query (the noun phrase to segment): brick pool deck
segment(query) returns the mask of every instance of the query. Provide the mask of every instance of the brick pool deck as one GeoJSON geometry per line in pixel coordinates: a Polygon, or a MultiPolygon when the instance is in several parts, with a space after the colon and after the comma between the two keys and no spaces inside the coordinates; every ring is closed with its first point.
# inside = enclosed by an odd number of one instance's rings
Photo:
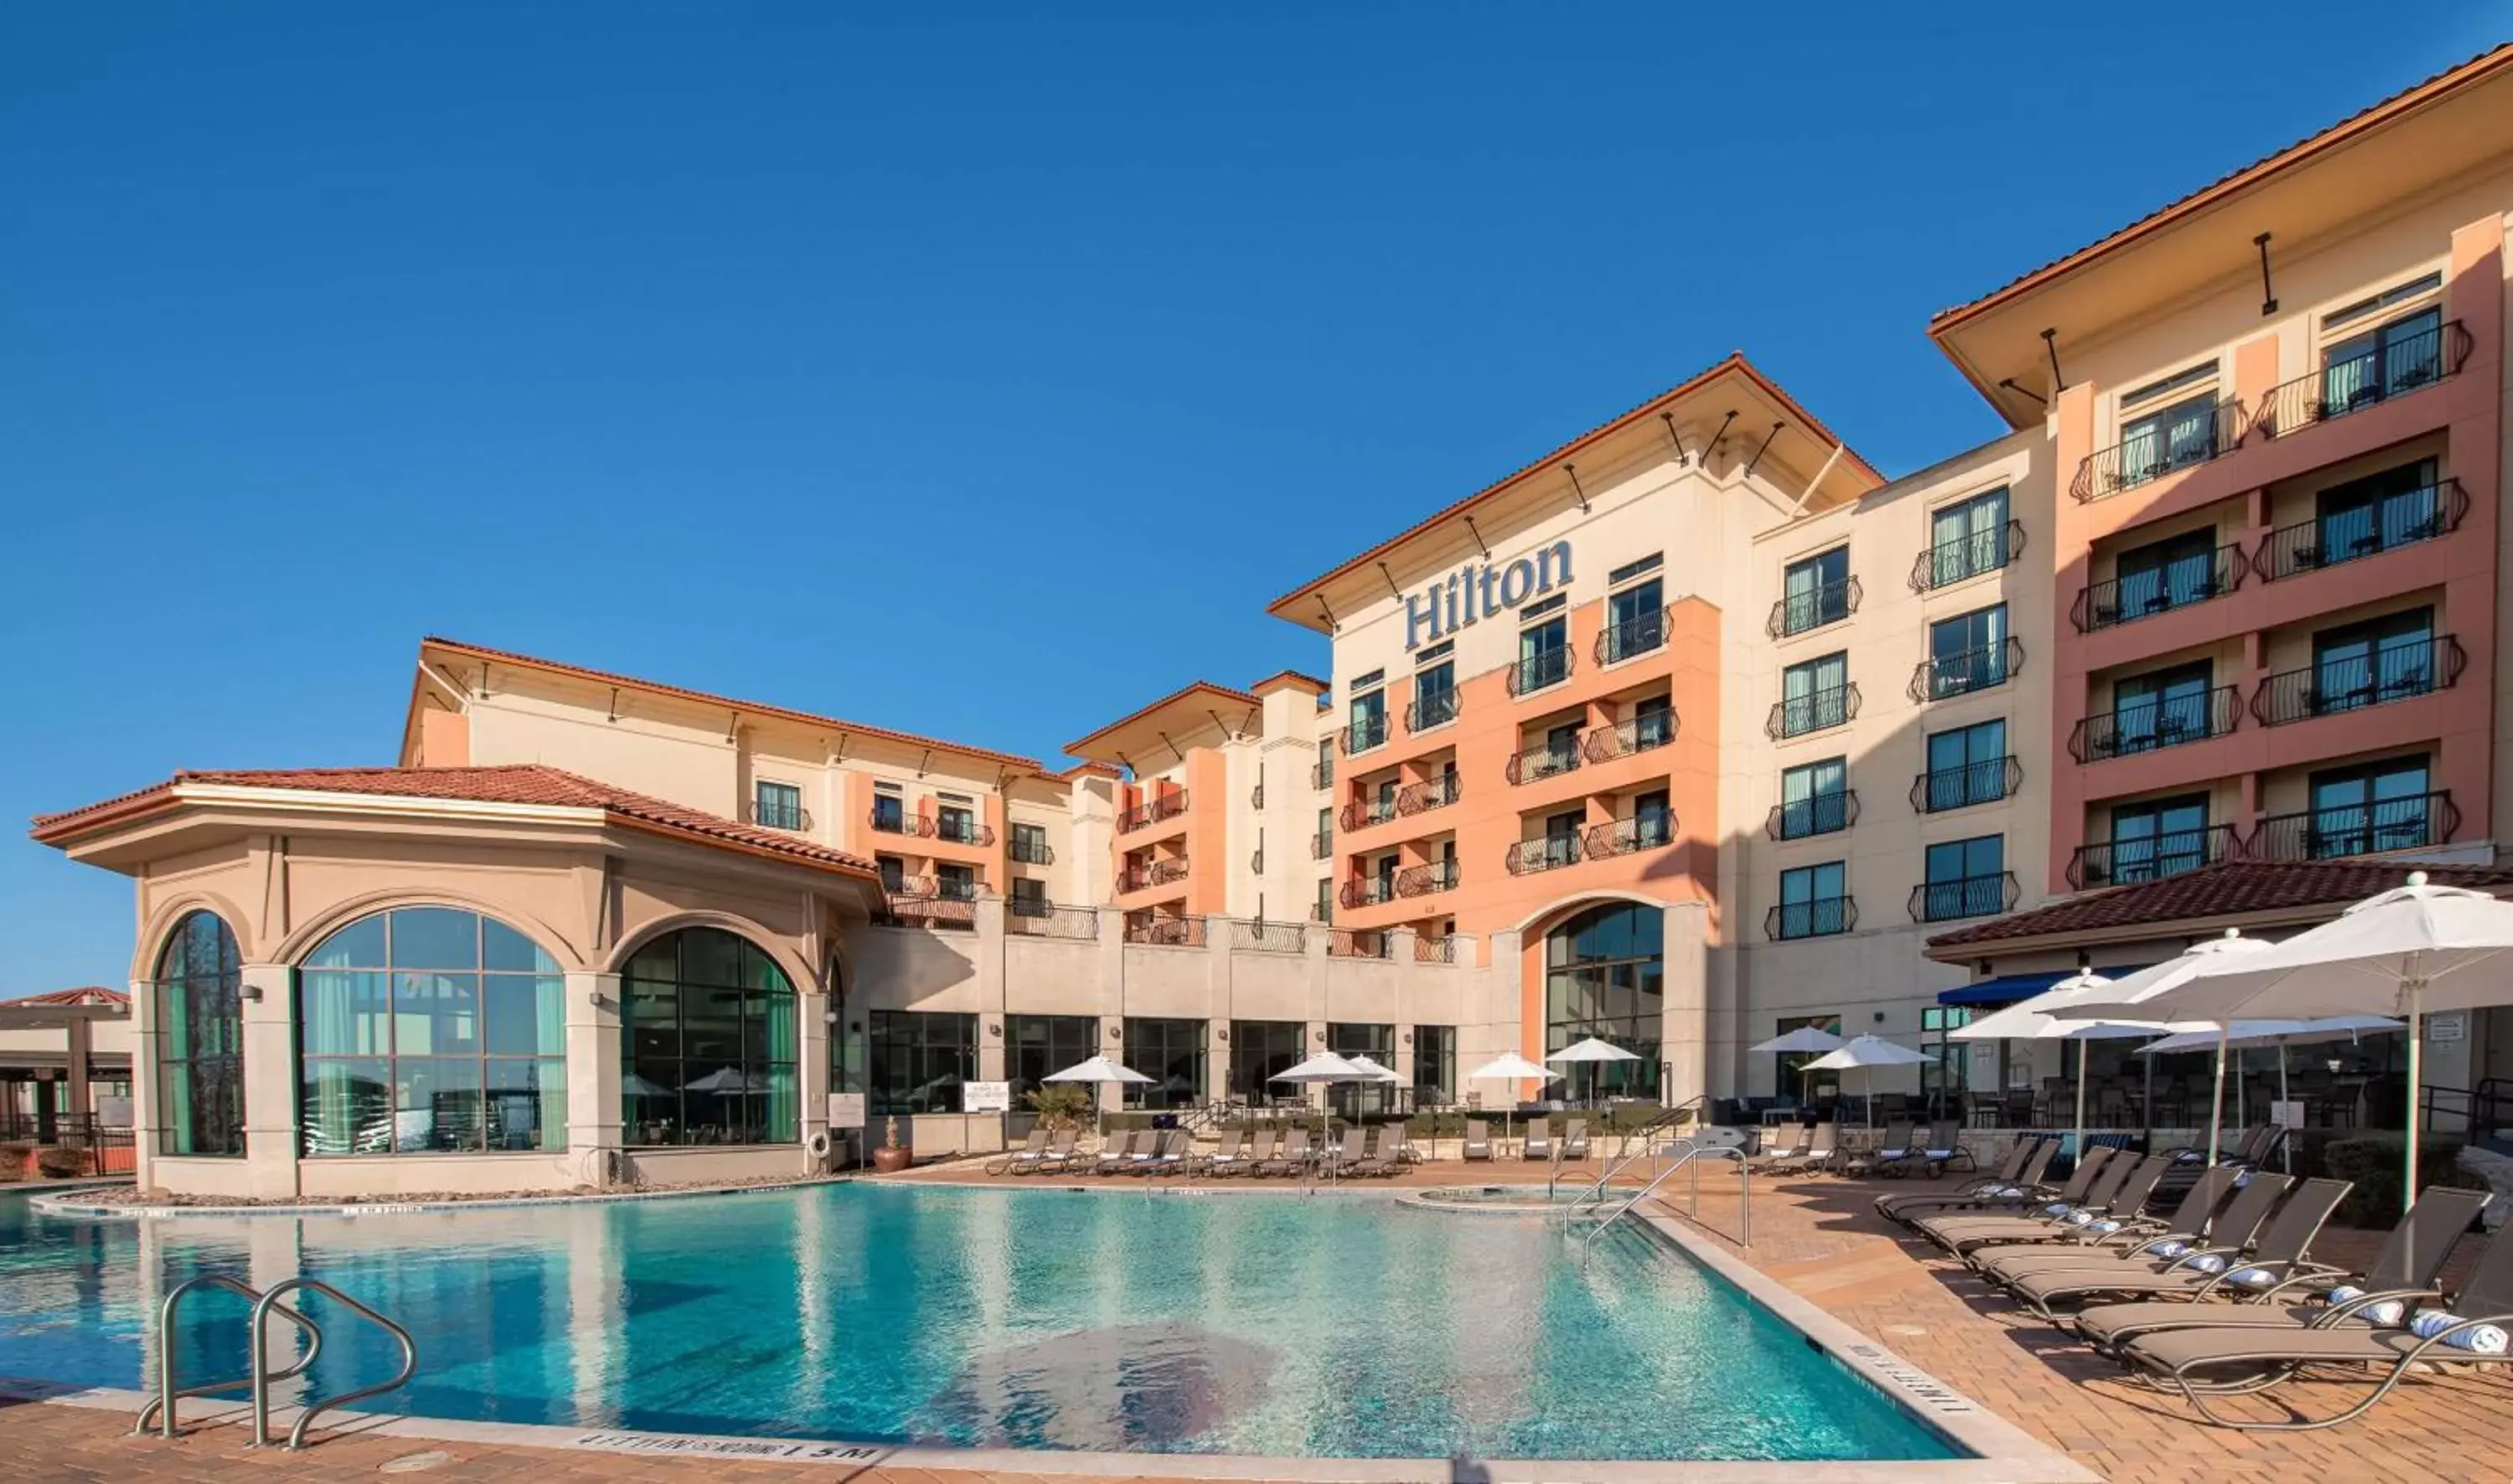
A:
{"type": "MultiPolygon", "coordinates": [[[[1839,1318],[2110,1480],[2300,1484],[2304,1480],[2513,1480],[2513,1381],[2460,1374],[2411,1381],[2367,1418],[2325,1433],[2247,1434],[2193,1424],[2169,1400],[2119,1381],[2119,1372],[2045,1326],[2020,1321],[2012,1308],[1873,1214],[1869,1199],[1880,1189],[1925,1189],[1921,1184],[1815,1179],[1777,1182],[1755,1191],[1753,1247],[1728,1249],[1839,1318]]],[[[302,1455],[246,1449],[240,1426],[200,1426],[177,1442],[128,1436],[129,1414],[69,1404],[0,1404],[0,1479],[223,1483],[248,1480],[350,1480],[390,1472],[459,1480],[655,1480],[843,1478],[872,1484],[975,1484],[978,1479],[1071,1484],[1075,1476],[934,1471],[870,1464],[840,1466],[658,1458],[373,1434],[337,1436],[302,1455]]],[[[1412,1186],[1541,1179],[1540,1166],[1462,1167],[1446,1163],[1410,1170],[1387,1184],[1412,1186]]],[[[2332,1231],[2315,1255],[2332,1263],[2360,1264],[2379,1240],[2379,1232],[2332,1231]]],[[[1705,1179],[1698,1219],[1715,1235],[1735,1231],[1736,1197],[1705,1179]]],[[[911,1181],[979,1179],[973,1165],[917,1172],[911,1181]]],[[[2463,1243],[2446,1277],[2466,1271],[2484,1246],[2475,1236],[2463,1243]]],[[[2302,1388],[2321,1413],[2334,1409],[2340,1387],[2302,1388]]],[[[1135,1183],[1053,1177],[1052,1185],[1135,1183]]]]}

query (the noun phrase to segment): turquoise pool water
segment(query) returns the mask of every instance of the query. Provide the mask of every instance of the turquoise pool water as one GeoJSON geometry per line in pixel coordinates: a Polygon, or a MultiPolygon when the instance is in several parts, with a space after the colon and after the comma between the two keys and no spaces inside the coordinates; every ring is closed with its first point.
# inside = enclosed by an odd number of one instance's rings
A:
{"type": "MultiPolygon", "coordinates": [[[[1812,1461],[1956,1457],[1942,1441],[1718,1280],[1636,1231],[1609,1234],[1585,1269],[1553,1223],[1496,1221],[1405,1208],[1379,1198],[958,1191],[856,1185],[706,1198],[352,1218],[90,1222],[36,1216],[22,1199],[0,1197],[0,1374],[137,1387],[157,1281],[215,1271],[262,1284],[299,1271],[322,1277],[408,1324],[421,1348],[419,1381],[374,1404],[448,1418],[910,1443],[1321,1456],[1812,1461]]],[[[187,1378],[235,1373],[243,1355],[241,1301],[210,1295],[180,1362],[187,1378]]],[[[314,1378],[326,1392],[390,1373],[390,1347],[342,1316],[314,1378]]]]}

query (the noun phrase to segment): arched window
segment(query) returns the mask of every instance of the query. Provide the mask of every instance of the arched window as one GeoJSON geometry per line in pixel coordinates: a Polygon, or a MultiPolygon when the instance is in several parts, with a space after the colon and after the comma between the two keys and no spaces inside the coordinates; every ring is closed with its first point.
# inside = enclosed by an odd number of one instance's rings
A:
{"type": "Polygon", "coordinates": [[[375,914],[333,932],[300,965],[297,977],[301,1148],[304,1155],[559,1151],[567,1146],[564,977],[554,958],[525,935],[493,918],[462,909],[419,906],[375,914]]]}
{"type": "Polygon", "coordinates": [[[622,983],[623,1109],[627,1142],[635,1146],[793,1143],[799,1138],[798,1012],[794,987],[770,955],[731,931],[692,927],[660,937],[633,956],[622,983]]]}
{"type": "Polygon", "coordinates": [[[217,914],[201,910],[184,916],[176,925],[158,960],[153,986],[160,1152],[177,1155],[241,1156],[244,1152],[239,949],[233,933],[217,914]]]}
{"type": "Polygon", "coordinates": [[[1658,1089],[1663,999],[1662,908],[1616,902],[1580,912],[1549,931],[1545,937],[1546,1050],[1548,1054],[1591,1035],[1635,1053],[1639,1060],[1591,1064],[1576,1072],[1570,1090],[1579,1096],[1654,1096],[1658,1089]]]}

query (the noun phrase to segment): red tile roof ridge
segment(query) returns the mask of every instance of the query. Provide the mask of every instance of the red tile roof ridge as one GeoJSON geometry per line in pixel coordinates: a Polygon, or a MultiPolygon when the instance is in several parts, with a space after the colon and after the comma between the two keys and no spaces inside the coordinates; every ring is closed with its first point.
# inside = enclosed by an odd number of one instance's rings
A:
{"type": "Polygon", "coordinates": [[[2436,883],[2513,891],[2513,866],[2452,866],[2385,858],[2300,862],[2224,861],[2161,879],[2087,892],[2032,910],[1986,920],[1928,938],[1926,947],[1933,952],[2073,933],[2102,932],[2173,922],[2340,906],[2401,884],[2411,871],[2424,871],[2436,883]]]}

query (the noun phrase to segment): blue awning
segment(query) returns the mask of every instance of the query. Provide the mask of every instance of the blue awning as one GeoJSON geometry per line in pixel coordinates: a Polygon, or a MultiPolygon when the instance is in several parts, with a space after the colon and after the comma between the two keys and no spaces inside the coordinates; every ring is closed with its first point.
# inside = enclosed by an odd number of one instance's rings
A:
{"type": "MultiPolygon", "coordinates": [[[[2074,968],[2043,972],[2004,975],[1939,992],[1935,1001],[1941,1005],[1991,1006],[2015,1003],[2038,996],[2079,971],[2074,968]]],[[[2146,965],[2105,967],[2097,971],[2109,977],[2120,977],[2136,971],[2146,965]]]]}

